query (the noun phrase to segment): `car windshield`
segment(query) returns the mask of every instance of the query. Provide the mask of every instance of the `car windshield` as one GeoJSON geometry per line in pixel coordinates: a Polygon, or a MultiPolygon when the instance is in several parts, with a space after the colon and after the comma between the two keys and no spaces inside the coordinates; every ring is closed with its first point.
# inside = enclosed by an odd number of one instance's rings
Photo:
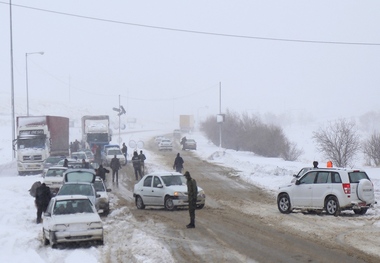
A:
{"type": "Polygon", "coordinates": [[[366,173],[365,172],[355,171],[354,172],[350,172],[348,173],[349,175],[350,183],[360,183],[358,182],[362,179],[366,179],[370,180],[369,179],[366,173]]]}
{"type": "Polygon", "coordinates": [[[162,176],[161,178],[166,186],[177,185],[186,185],[186,178],[184,176],[180,175],[171,175],[169,176],[162,176]]]}
{"type": "Polygon", "coordinates": [[[80,213],[94,213],[93,209],[92,209],[90,201],[85,199],[73,199],[71,200],[61,200],[56,202],[54,207],[53,214],[56,215],[60,215],[80,213]]]}
{"type": "Polygon", "coordinates": [[[95,181],[94,186],[96,191],[99,192],[104,192],[106,191],[104,185],[102,181],[95,181]]]}
{"type": "Polygon", "coordinates": [[[63,176],[63,172],[65,171],[64,169],[60,170],[62,169],[49,169],[46,174],[45,176],[48,177],[57,177],[57,176],[61,177],[63,176]]]}
{"type": "Polygon", "coordinates": [[[90,184],[64,184],[60,189],[57,195],[77,195],[94,196],[94,192],[93,189],[90,184]]]}
{"type": "Polygon", "coordinates": [[[108,150],[108,155],[121,155],[121,151],[117,149],[112,149],[108,150]]]}

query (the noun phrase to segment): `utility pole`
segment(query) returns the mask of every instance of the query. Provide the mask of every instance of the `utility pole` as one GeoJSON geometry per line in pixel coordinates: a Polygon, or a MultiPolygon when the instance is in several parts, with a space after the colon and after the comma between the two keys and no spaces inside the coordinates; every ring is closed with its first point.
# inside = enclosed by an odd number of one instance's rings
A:
{"type": "MultiPolygon", "coordinates": [[[[219,146],[221,149],[222,145],[222,125],[223,121],[222,120],[219,124],[219,125],[220,141],[219,146]]],[[[219,84],[219,114],[222,115],[221,108],[221,81],[219,84]]]]}

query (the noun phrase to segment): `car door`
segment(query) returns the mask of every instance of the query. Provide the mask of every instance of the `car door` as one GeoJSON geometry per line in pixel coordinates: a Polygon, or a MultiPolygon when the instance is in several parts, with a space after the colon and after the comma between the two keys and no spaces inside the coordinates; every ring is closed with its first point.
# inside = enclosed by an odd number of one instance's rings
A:
{"type": "Polygon", "coordinates": [[[326,196],[332,192],[331,181],[330,172],[326,171],[319,171],[317,173],[315,182],[313,186],[312,199],[312,201],[313,207],[318,208],[323,208],[324,206],[324,200],[326,196]]]}
{"type": "Polygon", "coordinates": [[[139,193],[142,198],[145,205],[152,205],[153,203],[153,198],[152,186],[153,176],[147,176],[142,183],[142,187],[140,188],[139,193]]]}
{"type": "Polygon", "coordinates": [[[153,201],[154,205],[158,205],[163,206],[164,204],[165,191],[163,185],[163,184],[159,176],[154,176],[153,180],[152,195],[152,203],[153,201]]]}
{"type": "Polygon", "coordinates": [[[313,171],[308,173],[307,173],[299,179],[297,184],[294,186],[292,198],[291,203],[292,201],[293,206],[302,207],[311,207],[312,205],[312,199],[313,187],[317,172],[313,171]]]}

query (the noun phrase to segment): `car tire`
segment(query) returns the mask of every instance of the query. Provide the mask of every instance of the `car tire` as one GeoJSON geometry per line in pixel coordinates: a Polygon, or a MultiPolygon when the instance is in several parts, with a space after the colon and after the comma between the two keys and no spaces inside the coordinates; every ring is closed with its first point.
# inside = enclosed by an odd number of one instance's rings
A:
{"type": "Polygon", "coordinates": [[[165,209],[171,211],[175,210],[174,201],[173,203],[173,198],[169,196],[165,198],[164,205],[165,209]]]}
{"type": "Polygon", "coordinates": [[[139,209],[145,209],[145,206],[143,201],[141,197],[142,196],[136,196],[136,201],[135,199],[136,207],[139,209]]]}
{"type": "Polygon", "coordinates": [[[204,204],[200,204],[202,205],[199,205],[198,204],[197,209],[202,209],[204,206],[204,204]]]}
{"type": "Polygon", "coordinates": [[[353,210],[355,214],[362,215],[363,215],[367,212],[368,208],[363,208],[359,209],[355,209],[353,210]]]}
{"type": "Polygon", "coordinates": [[[290,199],[288,195],[289,194],[283,193],[279,195],[277,199],[278,208],[281,213],[287,214],[291,212],[291,210],[292,212],[290,199]]]}
{"type": "Polygon", "coordinates": [[[325,209],[327,214],[330,215],[338,216],[340,213],[340,208],[338,199],[334,196],[329,196],[326,200],[325,205],[325,209]]]}
{"type": "Polygon", "coordinates": [[[45,231],[46,230],[42,229],[42,233],[43,245],[45,246],[49,245],[50,242],[49,241],[46,237],[45,235],[45,231]]]}

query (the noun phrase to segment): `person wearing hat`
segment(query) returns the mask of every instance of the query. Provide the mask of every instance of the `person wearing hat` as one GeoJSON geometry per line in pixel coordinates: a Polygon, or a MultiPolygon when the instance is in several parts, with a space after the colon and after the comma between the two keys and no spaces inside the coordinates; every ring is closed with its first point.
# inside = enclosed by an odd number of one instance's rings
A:
{"type": "Polygon", "coordinates": [[[195,228],[195,215],[196,203],[197,199],[198,191],[196,180],[191,177],[189,172],[187,170],[184,175],[186,177],[187,181],[188,195],[189,211],[190,219],[190,223],[185,227],[189,228],[195,228]]]}

